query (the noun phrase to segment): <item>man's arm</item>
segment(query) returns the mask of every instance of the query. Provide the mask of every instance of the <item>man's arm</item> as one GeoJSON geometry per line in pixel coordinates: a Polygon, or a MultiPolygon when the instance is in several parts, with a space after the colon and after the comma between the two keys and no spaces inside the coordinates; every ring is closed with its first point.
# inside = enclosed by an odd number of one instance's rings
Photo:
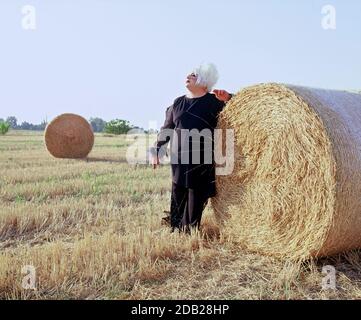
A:
{"type": "Polygon", "coordinates": [[[159,134],[157,136],[156,149],[157,147],[157,154],[159,154],[159,150],[169,142],[171,137],[170,134],[169,130],[173,130],[175,127],[173,120],[173,105],[169,107],[168,107],[166,111],[166,115],[164,124],[163,125],[160,130],[159,134]]]}
{"type": "Polygon", "coordinates": [[[171,137],[170,130],[172,130],[176,127],[173,121],[173,105],[171,105],[171,106],[167,108],[166,113],[165,120],[163,125],[160,130],[160,131],[157,136],[157,140],[155,144],[154,152],[153,157],[153,167],[155,168],[159,163],[160,150],[166,148],[167,143],[170,141],[171,137]]]}

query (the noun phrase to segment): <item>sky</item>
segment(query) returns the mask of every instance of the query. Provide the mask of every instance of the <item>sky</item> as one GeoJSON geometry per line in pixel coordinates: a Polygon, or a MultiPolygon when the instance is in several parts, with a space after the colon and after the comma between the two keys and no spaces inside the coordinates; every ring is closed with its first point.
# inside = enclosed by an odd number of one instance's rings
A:
{"type": "Polygon", "coordinates": [[[220,76],[216,88],[236,93],[243,87],[266,82],[276,82],[331,89],[361,90],[361,0],[355,0],[193,0],[27,0],[0,0],[0,119],[15,115],[19,122],[39,123],[45,119],[49,120],[64,112],[78,113],[86,118],[100,117],[107,121],[117,118],[128,120],[131,124],[148,129],[150,125],[159,128],[163,123],[166,108],[179,96],[185,94],[185,76],[202,62],[212,62],[217,66],[220,76]],[[321,12],[325,5],[331,5],[335,10],[335,29],[324,29],[324,24],[329,12],[321,12]],[[24,6],[32,6],[31,16],[24,6]]]}

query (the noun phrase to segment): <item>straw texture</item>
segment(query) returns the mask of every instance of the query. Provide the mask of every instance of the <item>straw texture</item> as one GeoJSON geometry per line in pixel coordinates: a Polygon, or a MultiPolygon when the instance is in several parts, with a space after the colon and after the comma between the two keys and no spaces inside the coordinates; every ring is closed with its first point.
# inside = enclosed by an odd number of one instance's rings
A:
{"type": "Polygon", "coordinates": [[[232,174],[227,176],[217,176],[217,196],[212,199],[212,205],[217,216],[223,224],[224,232],[248,249],[272,256],[301,260],[309,258],[329,255],[352,249],[361,247],[361,95],[347,92],[316,89],[270,83],[253,86],[240,91],[227,105],[220,115],[218,127],[222,129],[234,129],[235,137],[235,168],[232,174]]]}
{"type": "Polygon", "coordinates": [[[90,124],[81,116],[74,114],[67,113],[59,116],[49,123],[45,132],[45,143],[48,151],[56,158],[72,158],[70,159],[84,158],[89,154],[92,149],[94,142],[94,135],[90,124]]]}

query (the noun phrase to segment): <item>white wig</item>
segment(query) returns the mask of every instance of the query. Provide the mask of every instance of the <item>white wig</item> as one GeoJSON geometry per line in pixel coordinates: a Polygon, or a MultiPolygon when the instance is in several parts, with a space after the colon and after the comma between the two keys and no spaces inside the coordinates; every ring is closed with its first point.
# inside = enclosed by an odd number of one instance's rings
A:
{"type": "Polygon", "coordinates": [[[198,67],[193,70],[193,72],[197,75],[197,79],[196,84],[199,85],[206,87],[209,93],[217,82],[219,77],[217,69],[215,65],[211,63],[208,64],[202,64],[198,67]]]}

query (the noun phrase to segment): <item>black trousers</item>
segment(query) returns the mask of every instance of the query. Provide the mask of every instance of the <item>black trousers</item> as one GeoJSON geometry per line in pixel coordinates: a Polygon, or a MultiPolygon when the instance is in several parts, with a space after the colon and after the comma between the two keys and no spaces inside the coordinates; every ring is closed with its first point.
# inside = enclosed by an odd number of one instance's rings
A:
{"type": "Polygon", "coordinates": [[[173,182],[172,186],[171,203],[171,228],[178,228],[183,231],[190,231],[192,227],[199,228],[202,216],[203,211],[208,201],[209,196],[207,194],[202,188],[192,189],[188,188],[178,185],[173,182]]]}

